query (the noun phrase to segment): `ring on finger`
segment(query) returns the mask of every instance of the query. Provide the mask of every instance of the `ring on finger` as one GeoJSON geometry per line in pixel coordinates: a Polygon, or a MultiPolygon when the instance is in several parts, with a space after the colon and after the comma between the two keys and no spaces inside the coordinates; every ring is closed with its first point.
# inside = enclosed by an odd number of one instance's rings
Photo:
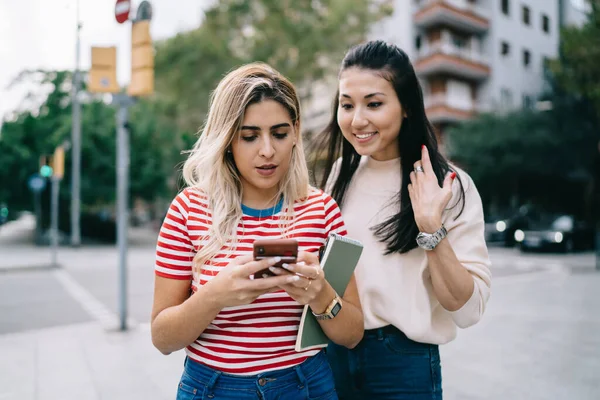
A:
{"type": "Polygon", "coordinates": [[[304,289],[304,291],[307,291],[311,285],[312,284],[312,280],[309,279],[308,281],[308,285],[302,289],[304,289]]]}
{"type": "Polygon", "coordinates": [[[421,165],[417,165],[414,169],[415,172],[424,172],[424,170],[422,166],[421,165]]]}

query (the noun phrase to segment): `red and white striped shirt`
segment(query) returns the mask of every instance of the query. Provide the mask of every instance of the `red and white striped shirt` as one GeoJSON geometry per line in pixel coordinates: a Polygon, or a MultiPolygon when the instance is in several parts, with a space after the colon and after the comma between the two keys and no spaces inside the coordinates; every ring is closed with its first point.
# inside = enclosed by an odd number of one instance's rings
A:
{"type": "MultiPolygon", "coordinates": [[[[283,291],[262,295],[249,305],[224,308],[203,332],[197,340],[186,348],[187,355],[193,360],[229,374],[250,375],[294,366],[319,352],[319,348],[296,352],[294,348],[303,307],[283,291]]],[[[187,188],[175,198],[162,225],[157,244],[155,272],[158,276],[174,279],[191,279],[191,289],[195,292],[198,287],[211,279],[235,257],[252,253],[253,242],[258,239],[275,239],[283,237],[278,220],[282,217],[281,204],[270,210],[260,210],[262,217],[258,217],[257,211],[243,207],[243,217],[237,228],[237,246],[233,248],[226,246],[210,260],[205,263],[200,273],[193,271],[192,262],[195,252],[202,246],[211,223],[211,215],[206,195],[197,189],[187,188]]],[[[298,240],[300,251],[316,252],[325,242],[330,233],[347,234],[338,205],[330,196],[319,190],[311,190],[308,199],[294,203],[294,220],[287,236],[298,240]]]]}

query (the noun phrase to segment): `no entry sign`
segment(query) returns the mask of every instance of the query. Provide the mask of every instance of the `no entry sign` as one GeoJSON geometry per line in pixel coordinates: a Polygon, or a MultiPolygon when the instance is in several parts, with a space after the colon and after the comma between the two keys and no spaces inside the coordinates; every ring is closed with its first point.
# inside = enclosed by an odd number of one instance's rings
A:
{"type": "Polygon", "coordinates": [[[116,20],[118,23],[122,23],[126,22],[129,18],[130,8],[130,1],[128,0],[117,0],[115,6],[115,16],[116,20]]]}

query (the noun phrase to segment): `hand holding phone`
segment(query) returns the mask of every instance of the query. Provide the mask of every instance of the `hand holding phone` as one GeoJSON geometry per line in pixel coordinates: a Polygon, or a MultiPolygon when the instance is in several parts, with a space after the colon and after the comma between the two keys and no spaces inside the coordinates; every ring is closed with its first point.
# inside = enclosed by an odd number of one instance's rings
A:
{"type": "MultiPolygon", "coordinates": [[[[272,239],[268,240],[258,240],[253,243],[253,255],[255,260],[261,260],[267,258],[280,257],[281,261],[274,265],[273,267],[281,268],[282,263],[296,263],[298,252],[298,242],[294,239],[272,239]]],[[[274,276],[275,274],[268,269],[264,269],[254,274],[255,279],[267,276],[274,276]]]]}

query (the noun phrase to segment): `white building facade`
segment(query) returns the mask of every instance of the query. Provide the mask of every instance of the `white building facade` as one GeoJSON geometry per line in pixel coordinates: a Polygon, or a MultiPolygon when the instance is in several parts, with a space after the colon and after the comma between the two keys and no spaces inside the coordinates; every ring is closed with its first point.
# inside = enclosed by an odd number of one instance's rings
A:
{"type": "MultiPolygon", "coordinates": [[[[427,115],[440,132],[453,123],[469,119],[479,112],[504,112],[525,107],[534,107],[537,99],[544,89],[544,60],[557,57],[559,44],[560,24],[582,24],[586,19],[582,0],[394,0],[394,14],[374,26],[370,36],[374,39],[382,39],[396,44],[408,53],[423,86],[427,115]]],[[[323,113],[321,109],[321,117],[311,121],[309,125],[316,126],[323,125],[323,113]]],[[[322,102],[316,97],[313,106],[323,107],[322,102]]],[[[330,97],[336,92],[332,89],[330,97]]]]}

